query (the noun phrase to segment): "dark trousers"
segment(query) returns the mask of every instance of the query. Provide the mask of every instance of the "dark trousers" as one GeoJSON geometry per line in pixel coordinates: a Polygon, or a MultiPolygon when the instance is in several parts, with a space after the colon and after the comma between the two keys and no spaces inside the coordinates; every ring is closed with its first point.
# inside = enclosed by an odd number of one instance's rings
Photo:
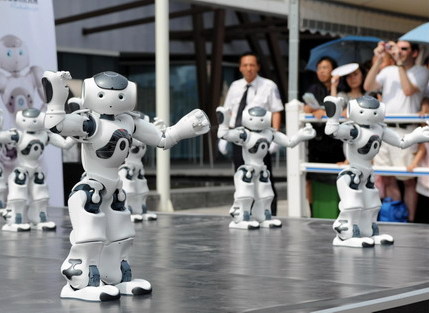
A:
{"type": "MultiPolygon", "coordinates": [[[[264,163],[267,167],[267,169],[270,173],[270,179],[272,187],[274,193],[274,197],[271,206],[271,212],[273,216],[277,215],[277,193],[275,187],[273,174],[272,167],[271,156],[268,152],[264,159],[264,163]]],[[[235,173],[239,167],[244,164],[244,162],[242,154],[242,147],[237,145],[233,144],[233,160],[235,173]]]]}

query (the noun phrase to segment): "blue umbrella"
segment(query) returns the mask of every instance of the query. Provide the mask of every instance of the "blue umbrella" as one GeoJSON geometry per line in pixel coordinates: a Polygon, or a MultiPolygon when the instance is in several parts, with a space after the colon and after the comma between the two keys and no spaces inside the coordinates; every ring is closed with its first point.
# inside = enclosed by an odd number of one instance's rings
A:
{"type": "Polygon", "coordinates": [[[316,65],[320,58],[327,56],[331,57],[337,62],[338,66],[350,63],[362,63],[373,58],[373,51],[376,47],[378,42],[383,40],[379,38],[367,36],[347,36],[342,38],[327,42],[314,48],[310,52],[310,57],[306,69],[316,71],[316,65]]]}
{"type": "Polygon", "coordinates": [[[419,43],[429,44],[429,22],[416,27],[399,38],[401,40],[419,43]]]}

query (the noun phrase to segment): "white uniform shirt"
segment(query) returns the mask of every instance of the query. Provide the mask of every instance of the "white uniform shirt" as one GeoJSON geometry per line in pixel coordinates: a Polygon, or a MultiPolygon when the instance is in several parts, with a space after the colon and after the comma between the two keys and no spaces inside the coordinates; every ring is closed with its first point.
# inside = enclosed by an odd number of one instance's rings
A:
{"type": "MultiPolygon", "coordinates": [[[[246,108],[258,106],[262,107],[271,112],[278,112],[284,109],[283,105],[281,101],[279,91],[276,85],[273,81],[257,76],[254,81],[251,82],[247,95],[247,103],[246,108]]],[[[234,128],[238,110],[241,99],[246,89],[247,83],[243,77],[242,79],[234,81],[231,85],[226,96],[224,107],[230,109],[232,114],[229,127],[234,128]]]]}
{"type": "Polygon", "coordinates": [[[399,68],[396,66],[389,66],[385,68],[376,76],[376,82],[382,86],[382,93],[383,101],[386,106],[386,115],[397,114],[405,114],[416,113],[420,110],[422,98],[429,79],[429,70],[422,66],[415,65],[407,71],[407,74],[411,83],[419,89],[420,91],[410,96],[405,95],[401,87],[399,73],[399,68]]]}

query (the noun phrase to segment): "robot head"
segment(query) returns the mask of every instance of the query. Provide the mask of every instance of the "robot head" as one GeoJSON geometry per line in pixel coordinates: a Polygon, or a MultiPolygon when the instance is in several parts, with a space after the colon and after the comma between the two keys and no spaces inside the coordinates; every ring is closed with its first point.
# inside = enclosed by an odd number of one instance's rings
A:
{"type": "Polygon", "coordinates": [[[135,83],[129,81],[123,76],[114,72],[102,72],[91,78],[85,79],[82,88],[82,92],[83,106],[100,114],[118,115],[125,112],[132,111],[135,106],[137,98],[137,88],[135,83]]]}
{"type": "Polygon", "coordinates": [[[385,115],[385,105],[374,98],[369,96],[364,96],[359,98],[355,99],[349,101],[348,108],[348,117],[353,121],[359,124],[366,125],[383,122],[385,115]]]}
{"type": "Polygon", "coordinates": [[[1,68],[11,73],[19,72],[23,69],[29,65],[29,57],[27,48],[23,41],[17,37],[13,35],[6,35],[0,39],[0,68],[1,68]]]}
{"type": "Polygon", "coordinates": [[[271,127],[271,119],[272,113],[261,107],[253,107],[243,111],[242,120],[242,125],[250,130],[255,131],[261,131],[271,127]]]}
{"type": "Polygon", "coordinates": [[[25,109],[17,112],[16,117],[16,123],[18,128],[25,131],[38,131],[44,129],[44,120],[45,114],[40,111],[40,110],[33,108],[28,108],[30,109],[25,109]]]}

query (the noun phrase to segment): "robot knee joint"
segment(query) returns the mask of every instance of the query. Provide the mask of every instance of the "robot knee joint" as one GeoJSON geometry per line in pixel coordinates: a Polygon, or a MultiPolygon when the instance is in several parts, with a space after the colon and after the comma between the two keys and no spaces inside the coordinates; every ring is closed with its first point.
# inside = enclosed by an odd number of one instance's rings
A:
{"type": "Polygon", "coordinates": [[[25,171],[19,169],[15,169],[14,172],[15,176],[14,180],[15,184],[20,185],[25,185],[27,181],[28,175],[29,174],[25,171]]]}
{"type": "Polygon", "coordinates": [[[45,175],[41,172],[37,172],[34,176],[34,183],[37,184],[41,185],[45,183],[45,175]]]}
{"type": "Polygon", "coordinates": [[[96,214],[100,212],[101,198],[99,194],[99,191],[92,187],[88,184],[81,184],[73,188],[72,192],[70,194],[69,198],[71,198],[76,192],[81,191],[85,192],[86,196],[86,201],[84,207],[84,208],[87,212],[96,214]]]}
{"type": "Polygon", "coordinates": [[[241,178],[243,182],[250,183],[252,181],[254,174],[254,170],[249,170],[244,167],[240,167],[238,170],[238,171],[242,171],[242,178],[241,178]]]}
{"type": "Polygon", "coordinates": [[[263,183],[268,183],[268,182],[270,178],[270,173],[267,169],[266,171],[261,171],[259,177],[259,181],[263,183]]]}
{"type": "Polygon", "coordinates": [[[349,185],[350,188],[356,190],[358,190],[359,185],[361,180],[360,177],[362,175],[359,175],[355,172],[347,169],[342,171],[341,171],[338,176],[337,180],[339,180],[345,176],[348,176],[350,180],[349,185]]]}
{"type": "Polygon", "coordinates": [[[124,211],[125,209],[125,201],[126,197],[124,192],[125,191],[117,189],[113,195],[113,200],[111,206],[111,208],[115,211],[124,211]]]}

